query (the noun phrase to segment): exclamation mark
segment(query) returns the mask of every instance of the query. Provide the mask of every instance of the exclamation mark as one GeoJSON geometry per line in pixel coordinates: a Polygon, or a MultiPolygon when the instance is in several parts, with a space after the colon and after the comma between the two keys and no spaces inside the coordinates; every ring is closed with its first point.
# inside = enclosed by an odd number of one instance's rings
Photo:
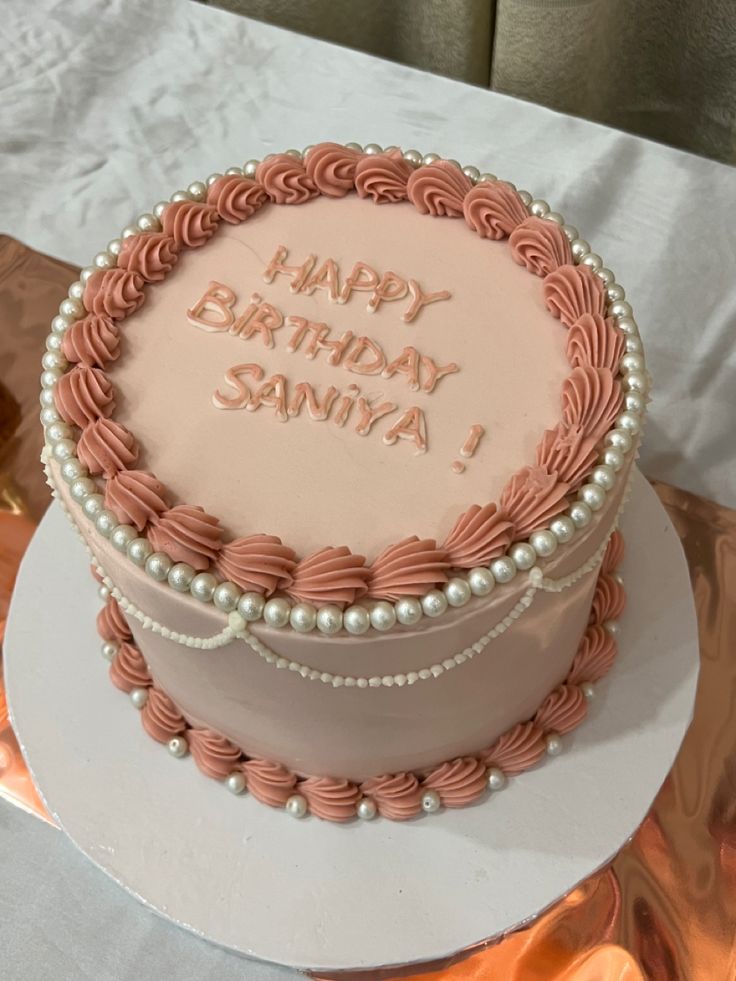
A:
{"type": "MultiPolygon", "coordinates": [[[[467,459],[472,458],[485,431],[484,427],[478,424],[471,426],[468,436],[460,449],[460,455],[467,459]]],[[[465,464],[460,460],[456,460],[450,465],[454,474],[462,474],[465,469],[465,464]]]]}

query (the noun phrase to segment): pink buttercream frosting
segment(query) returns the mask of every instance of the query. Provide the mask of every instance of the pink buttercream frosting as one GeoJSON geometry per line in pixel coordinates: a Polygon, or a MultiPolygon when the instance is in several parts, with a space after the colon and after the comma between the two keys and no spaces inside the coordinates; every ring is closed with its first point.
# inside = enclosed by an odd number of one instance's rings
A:
{"type": "Polygon", "coordinates": [[[215,207],[207,203],[191,201],[178,201],[171,203],[164,209],[161,220],[164,234],[172,238],[178,247],[198,248],[206,244],[216,231],[220,217],[215,207]]]}
{"type": "Polygon", "coordinates": [[[360,792],[355,784],[345,779],[311,776],[299,782],[298,790],[307,800],[311,813],[321,818],[338,822],[343,822],[353,819],[356,815],[356,806],[360,798],[360,792]]]}
{"type": "Polygon", "coordinates": [[[580,425],[570,426],[561,422],[554,429],[546,430],[536,452],[536,464],[551,474],[556,474],[558,479],[573,486],[581,483],[584,477],[594,466],[598,460],[597,439],[585,433],[580,425]]]}
{"type": "Polygon", "coordinates": [[[119,357],[120,338],[118,325],[109,317],[89,313],[86,317],[72,324],[65,334],[62,344],[62,352],[69,362],[83,364],[89,367],[98,367],[102,368],[119,357]]]}
{"type": "Polygon", "coordinates": [[[128,623],[118,603],[114,598],[110,597],[103,608],[98,612],[96,623],[98,633],[103,640],[111,642],[132,640],[132,634],[128,623]]]}
{"type": "Polygon", "coordinates": [[[137,470],[125,470],[117,473],[106,482],[104,497],[105,508],[111,510],[120,522],[132,525],[140,532],[154,518],[169,508],[165,498],[165,489],[163,484],[149,472],[137,470]]]}
{"type": "Polygon", "coordinates": [[[222,735],[214,730],[205,728],[201,729],[192,728],[187,733],[189,748],[192,756],[197,766],[205,775],[215,779],[223,780],[235,770],[242,757],[240,749],[222,735]]]}
{"type": "Polygon", "coordinates": [[[306,155],[305,166],[307,176],[322,194],[332,197],[342,197],[353,191],[357,164],[361,156],[358,151],[336,143],[325,142],[313,146],[306,155]]]}
{"type": "Polygon", "coordinates": [[[231,224],[236,224],[247,220],[267,201],[268,197],[263,187],[253,180],[247,177],[232,174],[220,177],[209,187],[207,195],[207,202],[216,208],[220,218],[231,224]]]}
{"type": "Polygon", "coordinates": [[[584,719],[587,713],[587,702],[579,687],[567,684],[562,684],[547,697],[538,711],[534,720],[538,726],[548,733],[552,732],[560,734],[564,734],[576,728],[584,719]]]}
{"type": "Polygon", "coordinates": [[[355,187],[360,198],[370,197],[376,204],[394,203],[408,199],[407,181],[413,172],[411,164],[404,159],[400,150],[395,150],[390,153],[364,156],[357,162],[355,174],[355,187]]]}
{"type": "Polygon", "coordinates": [[[465,806],[483,795],[487,788],[485,767],[481,761],[473,757],[464,757],[443,763],[432,770],[423,782],[423,788],[436,790],[444,806],[452,808],[465,806]]]}
{"type": "Polygon", "coordinates": [[[443,548],[439,548],[433,539],[420,539],[416,536],[411,536],[385,549],[375,560],[370,568],[369,593],[372,597],[394,601],[404,596],[422,596],[431,586],[443,584],[447,581],[447,571],[450,566],[446,552],[443,548]]]}
{"type": "Polygon", "coordinates": [[[463,203],[463,212],[467,225],[483,238],[497,240],[509,236],[528,216],[527,209],[515,189],[509,183],[498,181],[494,182],[482,181],[475,186],[466,196],[463,203]]]}
{"type": "Polygon", "coordinates": [[[146,665],[140,650],[133,644],[123,640],[120,644],[110,665],[109,674],[114,685],[128,694],[136,688],[141,688],[150,686],[152,682],[146,665]]]}
{"type": "Polygon", "coordinates": [[[589,623],[594,624],[618,618],[623,612],[626,604],[626,596],[622,585],[610,574],[600,574],[597,580],[592,603],[589,623]]]}
{"type": "Polygon", "coordinates": [[[492,502],[483,507],[472,505],[456,522],[442,547],[446,551],[449,564],[452,568],[470,569],[487,564],[491,559],[503,554],[513,540],[514,527],[511,521],[492,502]]]}
{"type": "Polygon", "coordinates": [[[381,816],[397,821],[406,820],[418,814],[421,810],[422,789],[416,776],[411,773],[400,773],[369,778],[360,786],[363,795],[373,800],[381,816]]]}
{"type": "Polygon", "coordinates": [[[539,466],[522,468],[513,475],[501,494],[500,507],[514,524],[516,540],[525,539],[534,531],[542,527],[552,518],[566,508],[566,496],[571,486],[539,466]]]}
{"type": "Polygon", "coordinates": [[[216,559],[221,546],[222,531],[218,519],[206,513],[201,507],[192,505],[176,505],[155,518],[148,532],[149,539],[155,550],[164,552],[175,562],[186,562],[198,571],[204,571],[216,559]]]}
{"type": "Polygon", "coordinates": [[[368,574],[363,556],[355,555],[345,546],[324,548],[303,559],[292,569],[292,581],[286,589],[290,596],[302,602],[348,604],[365,593],[368,574]]]}
{"type": "Polygon", "coordinates": [[[116,267],[110,269],[98,270],[92,274],[86,282],[83,298],[84,307],[91,313],[117,320],[125,318],[137,310],[144,302],[144,279],[139,273],[116,267]]]}
{"type": "Polygon", "coordinates": [[[160,282],[172,270],[178,259],[179,248],[173,236],[162,233],[142,233],[124,238],[118,260],[118,267],[140,275],[147,282],[160,282]]]}
{"type": "Polygon", "coordinates": [[[250,759],[241,764],[241,768],[245,775],[249,793],[259,801],[273,807],[283,807],[288,799],[294,792],[297,780],[296,776],[279,763],[258,759],[250,759]]]}
{"type": "Polygon", "coordinates": [[[560,267],[546,276],[543,285],[543,292],[545,304],[552,315],[560,319],[564,326],[569,328],[581,317],[585,314],[604,316],[605,310],[605,295],[603,281],[586,265],[576,265],[568,264],[560,267]]]}
{"type": "Polygon", "coordinates": [[[604,318],[599,314],[586,314],[577,319],[568,330],[566,354],[571,367],[588,366],[609,369],[614,375],[618,370],[620,361],[625,352],[625,336],[615,325],[612,318],[604,318]]]}
{"type": "Polygon", "coordinates": [[[82,364],[78,364],[60,378],[55,387],[54,398],[57,411],[66,422],[83,428],[89,423],[101,417],[109,416],[114,408],[114,389],[108,377],[100,368],[92,368],[82,364]]]}
{"type": "Polygon", "coordinates": [[[294,551],[283,544],[277,536],[258,534],[225,543],[218,554],[215,565],[217,572],[225,579],[234,582],[243,590],[263,593],[268,596],[278,588],[285,588],[292,583],[292,572],[296,564],[294,551]]]}
{"type": "Polygon", "coordinates": [[[619,530],[615,530],[610,537],[602,562],[601,573],[610,573],[616,570],[620,565],[623,560],[625,551],[624,538],[619,530]]]}
{"type": "Polygon", "coordinates": [[[184,733],[187,728],[187,724],[170,698],[163,691],[151,686],[148,693],[148,698],[141,712],[141,722],[146,732],[155,740],[160,743],[167,743],[176,736],[184,733]]]}
{"type": "Polygon", "coordinates": [[[541,219],[535,216],[531,216],[524,219],[512,232],[509,239],[512,257],[518,263],[537,276],[543,277],[553,272],[561,266],[572,263],[572,255],[569,242],[560,225],[553,221],[541,219]]]}
{"type": "Polygon", "coordinates": [[[506,775],[516,775],[532,767],[545,755],[546,747],[543,730],[532,721],[518,724],[501,736],[483,755],[483,760],[486,766],[500,768],[506,775]]]}
{"type": "Polygon", "coordinates": [[[579,427],[588,436],[599,441],[612,426],[623,404],[623,393],[619,382],[615,380],[610,370],[606,368],[586,367],[575,367],[563,384],[562,400],[563,410],[563,422],[571,427],[579,427]]]}
{"type": "Polygon", "coordinates": [[[283,153],[269,156],[259,164],[256,173],[256,179],[264,188],[269,198],[277,204],[300,204],[317,195],[319,191],[307,174],[303,162],[287,154],[283,153]]]}
{"type": "Polygon", "coordinates": [[[118,471],[128,469],[134,466],[138,456],[138,447],[134,437],[127,428],[111,419],[101,418],[89,423],[83,430],[77,445],[77,453],[80,460],[88,469],[91,474],[111,477],[118,471]]]}
{"type": "Polygon", "coordinates": [[[609,672],[617,653],[617,646],[613,637],[598,623],[588,627],[579,646],[567,678],[569,684],[578,685],[584,682],[596,682],[609,672]]]}
{"type": "Polygon", "coordinates": [[[459,217],[463,216],[463,201],[472,187],[471,181],[453,164],[443,160],[434,163],[417,168],[410,175],[407,184],[407,197],[420,213],[435,216],[459,217]]]}

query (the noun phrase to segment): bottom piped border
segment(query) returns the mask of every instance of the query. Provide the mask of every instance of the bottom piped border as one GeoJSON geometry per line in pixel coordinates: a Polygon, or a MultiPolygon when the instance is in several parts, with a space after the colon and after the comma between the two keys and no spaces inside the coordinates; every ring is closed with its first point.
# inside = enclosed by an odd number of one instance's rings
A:
{"type": "Polygon", "coordinates": [[[150,737],[166,745],[172,756],[181,758],[191,753],[201,773],[223,782],[233,794],[249,793],[264,804],[283,808],[296,818],[312,814],[322,819],[340,822],[381,816],[392,820],[406,820],[416,815],[471,804],[488,794],[503,789],[508,777],[517,775],[537,764],[544,756],[556,756],[563,750],[562,737],[585,721],[588,703],[595,695],[594,685],[610,670],[617,653],[617,619],[626,603],[622,582],[616,571],[623,557],[623,538],[617,530],[611,537],[602,561],[591,606],[590,620],[564,682],[548,695],[532,718],[514,726],[478,754],[449,760],[421,773],[406,772],[375,777],[358,784],[340,778],[296,775],[279,763],[252,757],[215,730],[190,726],[168,695],[154,683],[121,609],[104,585],[99,588],[106,603],[97,618],[98,631],[103,640],[102,653],[110,662],[110,679],[119,689],[129,694],[150,737]]]}

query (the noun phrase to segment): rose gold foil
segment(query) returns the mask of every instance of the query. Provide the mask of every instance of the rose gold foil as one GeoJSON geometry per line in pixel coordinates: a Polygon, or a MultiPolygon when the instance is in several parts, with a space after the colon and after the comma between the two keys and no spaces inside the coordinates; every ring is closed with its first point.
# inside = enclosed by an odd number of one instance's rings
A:
{"type": "MultiPolygon", "coordinates": [[[[699,620],[701,669],[694,719],[674,766],[643,825],[610,866],[590,878],[532,924],[492,944],[481,943],[417,974],[417,969],[340,973],[340,979],[416,978],[437,981],[718,981],[736,978],[736,662],[736,512],[659,483],[657,491],[681,537],[690,568],[699,620]]],[[[39,254],[6,237],[0,236],[0,561],[0,644],[12,585],[22,552],[49,498],[38,463],[41,441],[37,401],[40,357],[51,317],[76,272],[74,267],[39,254]]],[[[43,809],[24,767],[6,716],[4,695],[0,694],[0,794],[43,816],[43,809]]]]}

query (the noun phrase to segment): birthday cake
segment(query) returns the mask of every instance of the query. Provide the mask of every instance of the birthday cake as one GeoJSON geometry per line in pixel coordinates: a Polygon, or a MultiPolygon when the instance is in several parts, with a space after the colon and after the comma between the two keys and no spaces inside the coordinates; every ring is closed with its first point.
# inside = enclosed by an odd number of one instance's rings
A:
{"type": "Polygon", "coordinates": [[[327,143],[275,155],[196,181],[128,226],[81,272],[51,325],[41,380],[46,469],[56,496],[85,541],[104,600],[97,624],[112,683],[130,696],[147,734],[228,787],[298,817],[403,819],[480,800],[563,746],[564,736],[584,720],[597,683],[616,659],[616,620],[624,609],[619,522],[636,454],[649,386],[638,329],[623,289],[584,239],[543,201],[471,166],[399,149],[327,143]]]}

